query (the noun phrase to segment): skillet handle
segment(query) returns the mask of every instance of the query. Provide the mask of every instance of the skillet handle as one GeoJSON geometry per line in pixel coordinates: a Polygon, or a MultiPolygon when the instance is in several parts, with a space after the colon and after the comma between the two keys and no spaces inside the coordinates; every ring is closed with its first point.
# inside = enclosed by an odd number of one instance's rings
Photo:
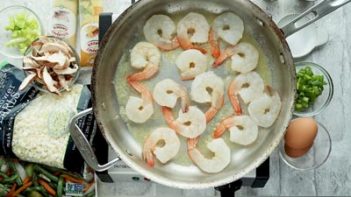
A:
{"type": "Polygon", "coordinates": [[[99,172],[104,171],[112,167],[115,163],[121,159],[119,158],[114,159],[106,164],[101,165],[99,164],[96,156],[89,142],[81,130],[76,123],[78,119],[79,119],[87,115],[92,113],[92,108],[89,108],[79,113],[72,118],[69,125],[71,136],[74,142],[87,164],[94,169],[94,170],[99,172]]]}
{"type": "Polygon", "coordinates": [[[349,3],[351,0],[323,0],[302,13],[285,26],[281,28],[285,35],[285,37],[287,37],[301,29],[311,24],[330,13],[339,8],[347,3],[349,3]],[[300,25],[297,25],[296,22],[308,15],[310,15],[311,19],[304,23],[300,25]]]}

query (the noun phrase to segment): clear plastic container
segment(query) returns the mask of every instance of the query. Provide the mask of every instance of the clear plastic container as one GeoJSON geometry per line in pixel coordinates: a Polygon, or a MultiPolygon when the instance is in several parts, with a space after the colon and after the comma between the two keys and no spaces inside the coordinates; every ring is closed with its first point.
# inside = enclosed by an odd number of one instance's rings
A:
{"type": "Polygon", "coordinates": [[[6,30],[5,27],[8,26],[9,22],[10,16],[14,16],[20,13],[25,13],[29,17],[31,17],[37,20],[39,27],[39,35],[44,35],[44,29],[42,23],[39,18],[37,14],[32,10],[26,7],[22,6],[12,6],[4,8],[0,12],[0,18],[3,20],[0,20],[0,53],[7,57],[17,59],[21,59],[25,55],[21,53],[18,48],[12,47],[7,47],[5,44],[12,39],[11,36],[11,32],[6,30]]]}
{"type": "Polygon", "coordinates": [[[300,117],[311,117],[317,115],[327,108],[331,101],[333,97],[334,91],[334,87],[332,79],[327,71],[321,66],[314,63],[308,62],[297,62],[299,63],[295,63],[297,73],[299,70],[308,66],[312,69],[313,73],[319,75],[323,75],[324,77],[324,81],[328,84],[324,85],[324,89],[322,93],[316,100],[314,104],[307,109],[303,111],[299,112],[300,111],[294,111],[293,115],[300,117]]]}
{"type": "MultiPolygon", "coordinates": [[[[69,84],[68,83],[68,88],[72,87],[75,84],[79,77],[80,69],[81,68],[79,63],[80,63],[79,55],[78,54],[74,48],[65,41],[64,41],[61,39],[51,36],[45,36],[45,37],[54,42],[55,40],[59,40],[66,43],[71,49],[73,51],[73,55],[76,59],[76,60],[78,67],[78,71],[73,74],[73,78],[69,84]]],[[[43,84],[38,82],[34,80],[32,83],[34,87],[43,92],[50,93],[50,92],[43,84]]],[[[30,55],[31,55],[32,51],[32,47],[30,46],[26,49],[25,56],[30,55]]],[[[64,88],[60,88],[59,91],[60,92],[64,92],[65,90],[64,88]]],[[[24,72],[27,77],[28,73],[24,71],[24,72]]],[[[36,42],[39,38],[35,40],[32,42],[36,42]]]]}
{"type": "Polygon", "coordinates": [[[300,157],[294,158],[289,156],[285,153],[284,144],[285,144],[284,139],[282,141],[279,146],[279,153],[280,157],[284,162],[286,164],[290,167],[297,170],[308,170],[315,169],[319,167],[326,162],[330,154],[332,146],[332,143],[330,135],[327,129],[324,125],[317,121],[318,125],[318,130],[317,135],[312,146],[307,153],[300,157]]]}

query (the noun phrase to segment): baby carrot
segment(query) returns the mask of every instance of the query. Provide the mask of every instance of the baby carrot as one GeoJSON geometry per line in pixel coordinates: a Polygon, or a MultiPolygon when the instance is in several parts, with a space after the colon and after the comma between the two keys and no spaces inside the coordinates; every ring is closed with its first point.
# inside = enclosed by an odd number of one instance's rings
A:
{"type": "Polygon", "coordinates": [[[15,195],[13,194],[15,191],[17,185],[18,184],[14,183],[11,188],[9,192],[7,193],[6,197],[11,197],[15,195]]]}
{"type": "Polygon", "coordinates": [[[73,177],[66,174],[62,175],[66,181],[66,182],[70,182],[83,184],[84,182],[84,180],[73,177]]]}
{"type": "Polygon", "coordinates": [[[18,195],[23,191],[32,185],[32,182],[27,182],[29,183],[24,184],[18,189],[14,192],[13,196],[17,196],[18,195]]]}
{"type": "Polygon", "coordinates": [[[49,194],[53,196],[56,196],[56,191],[52,188],[51,187],[48,183],[41,179],[40,180],[39,178],[38,183],[42,185],[49,194]]]}

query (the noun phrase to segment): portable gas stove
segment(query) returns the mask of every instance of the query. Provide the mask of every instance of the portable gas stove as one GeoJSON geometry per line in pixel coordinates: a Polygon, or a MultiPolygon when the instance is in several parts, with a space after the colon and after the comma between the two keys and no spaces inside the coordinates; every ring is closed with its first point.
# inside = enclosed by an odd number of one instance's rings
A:
{"type": "MultiPolygon", "coordinates": [[[[243,186],[255,188],[260,188],[264,187],[268,180],[270,171],[269,158],[256,169],[252,171],[242,178],[234,182],[221,186],[214,188],[220,192],[221,196],[234,196],[236,191],[240,189],[243,186]]],[[[119,161],[115,166],[107,171],[96,173],[100,179],[100,184],[109,183],[136,182],[150,182],[150,180],[146,178],[139,174],[128,166],[122,161],[119,161]]],[[[96,148],[99,153],[108,153],[106,154],[101,154],[97,155],[99,162],[103,163],[108,161],[110,159],[118,157],[113,150],[109,148],[106,142],[100,133],[97,133],[95,140],[96,148]]],[[[116,13],[104,13],[100,15],[99,24],[100,29],[99,36],[99,40],[101,40],[106,32],[113,22],[120,15],[116,13]]],[[[163,186],[156,184],[156,190],[153,195],[156,196],[168,196],[173,194],[165,194],[163,186]]],[[[112,196],[116,195],[113,192],[111,195],[112,196]]],[[[98,191],[99,194],[99,188],[98,191]]]]}

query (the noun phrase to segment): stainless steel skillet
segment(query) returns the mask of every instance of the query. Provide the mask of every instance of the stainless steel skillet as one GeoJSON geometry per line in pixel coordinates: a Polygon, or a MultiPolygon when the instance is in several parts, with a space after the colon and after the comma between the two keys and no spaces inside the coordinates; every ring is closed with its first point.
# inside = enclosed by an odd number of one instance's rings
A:
{"type": "Polygon", "coordinates": [[[118,158],[104,165],[98,164],[94,153],[75,123],[77,119],[93,111],[96,117],[99,126],[106,140],[119,155],[124,162],[139,173],[156,182],[173,187],[189,189],[204,188],[222,185],[231,182],[240,178],[263,162],[272,152],[279,143],[292,115],[295,92],[295,69],[289,48],[284,38],[350,1],[348,0],[323,1],[308,10],[280,30],[268,15],[250,1],[246,0],[141,0],[126,10],[113,24],[105,36],[103,40],[95,62],[92,79],[93,95],[93,109],[84,111],[73,118],[71,124],[71,134],[77,146],[87,163],[97,171],[102,171],[112,166],[118,158]],[[262,142],[257,145],[255,149],[250,150],[250,153],[242,157],[237,155],[233,157],[230,165],[221,172],[216,174],[208,174],[200,172],[194,166],[168,165],[158,165],[153,168],[149,168],[142,159],[140,153],[140,147],[131,135],[119,114],[119,104],[113,82],[118,67],[118,63],[125,50],[131,48],[130,42],[133,38],[134,32],[140,32],[144,23],[151,15],[159,13],[170,14],[185,13],[190,11],[203,11],[218,14],[228,11],[234,12],[244,20],[246,31],[252,35],[264,51],[265,55],[268,59],[269,66],[272,73],[272,85],[279,93],[282,99],[282,108],[278,118],[262,142]],[[307,14],[311,14],[315,17],[305,25],[297,27],[294,23],[307,14]]]}

